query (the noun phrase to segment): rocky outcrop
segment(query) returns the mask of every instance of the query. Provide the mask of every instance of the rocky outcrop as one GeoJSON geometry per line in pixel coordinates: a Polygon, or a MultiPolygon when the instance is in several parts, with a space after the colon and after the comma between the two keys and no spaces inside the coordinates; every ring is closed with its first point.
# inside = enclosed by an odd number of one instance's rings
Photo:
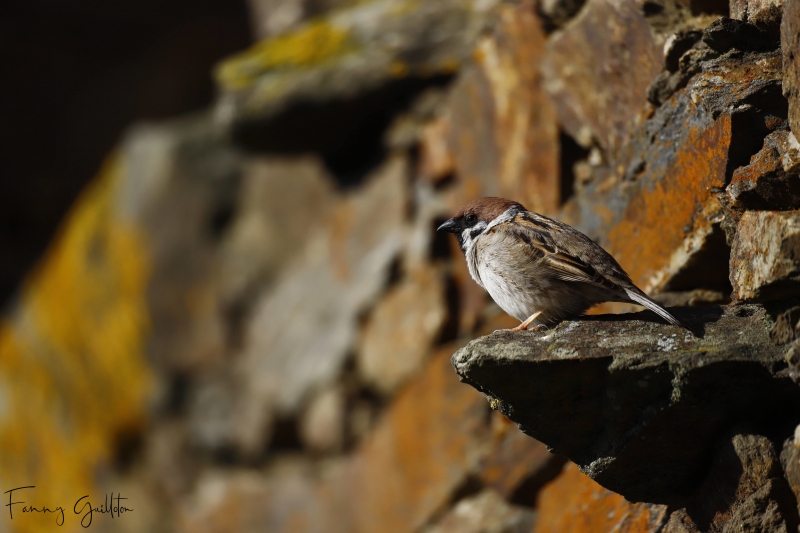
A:
{"type": "Polygon", "coordinates": [[[750,164],[739,168],[735,171],[726,190],[730,199],[730,204],[734,209],[767,210],[786,210],[800,208],[800,145],[790,131],[777,131],[765,137],[763,148],[751,158],[750,164]]]}
{"type": "Polygon", "coordinates": [[[356,151],[365,155],[382,150],[381,135],[393,118],[406,107],[426,88],[445,84],[469,57],[474,43],[483,26],[483,17],[494,2],[466,2],[453,0],[415,5],[401,0],[384,0],[333,12],[325,19],[312,22],[291,33],[264,40],[246,51],[221,63],[215,71],[222,95],[217,107],[217,117],[231,132],[237,143],[253,150],[285,153],[314,151],[320,153],[330,167],[342,173],[352,172],[344,155],[356,151]],[[301,126],[312,122],[317,126],[309,130],[301,126]]]}
{"type": "Polygon", "coordinates": [[[744,213],[739,223],[731,251],[731,281],[733,288],[733,297],[740,300],[766,300],[786,298],[798,295],[797,281],[800,274],[798,262],[797,237],[800,226],[800,213],[795,211],[781,212],[753,212],[744,213]]]}
{"type": "Polygon", "coordinates": [[[800,56],[797,52],[800,47],[800,6],[795,2],[785,2],[785,11],[782,19],[780,32],[781,38],[781,48],[783,56],[784,81],[783,86],[783,95],[788,99],[789,121],[793,132],[800,132],[800,56]]]}
{"type": "Polygon", "coordinates": [[[797,514],[788,503],[785,483],[770,438],[800,424],[800,391],[789,373],[785,348],[775,345],[768,336],[771,321],[764,307],[750,305],[675,311],[683,320],[701,332],[699,338],[677,327],[660,325],[649,312],[632,315],[603,315],[566,323],[547,332],[497,333],[475,340],[454,355],[451,362],[461,378],[488,396],[491,405],[519,424],[520,429],[573,461],[594,480],[632,501],[654,502],[688,508],[693,520],[708,523],[715,513],[734,508],[734,520],[742,520],[753,497],[775,501],[788,528],[797,523],[797,514]],[[762,476],[753,481],[738,477],[728,462],[717,474],[708,471],[708,460],[726,452],[731,434],[743,476],[762,476]],[[732,491],[719,502],[709,503],[708,491],[732,491]],[[753,451],[753,459],[745,459],[746,449],[766,445],[771,452],[753,451]],[[766,436],[741,437],[743,430],[766,436]],[[766,453],[770,464],[758,466],[766,453]],[[741,439],[756,439],[759,444],[747,444],[741,439]]]}

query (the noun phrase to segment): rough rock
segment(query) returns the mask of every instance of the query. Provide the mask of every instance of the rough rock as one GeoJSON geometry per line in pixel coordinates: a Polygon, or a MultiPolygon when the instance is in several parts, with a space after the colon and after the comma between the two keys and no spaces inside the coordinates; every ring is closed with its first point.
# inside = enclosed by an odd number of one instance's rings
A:
{"type": "Polygon", "coordinates": [[[685,509],[679,509],[671,514],[667,522],[664,526],[662,533],[700,533],[700,531],[688,515],[685,509]]]}
{"type": "Polygon", "coordinates": [[[500,20],[493,35],[478,42],[476,52],[481,71],[488,81],[493,102],[495,142],[498,147],[498,163],[496,178],[502,195],[513,197],[537,212],[553,213],[559,205],[558,130],[555,111],[549,97],[542,87],[542,77],[539,68],[545,53],[545,37],[541,29],[541,23],[530,3],[522,3],[519,7],[500,9],[500,20]]]}
{"type": "Polygon", "coordinates": [[[762,307],[752,306],[712,307],[673,310],[681,319],[703,332],[700,339],[679,328],[660,324],[651,313],[596,316],[562,324],[551,332],[518,334],[496,333],[474,341],[454,355],[451,362],[462,379],[490,396],[492,405],[520,425],[522,430],[578,464],[593,480],[633,501],[672,503],[684,501],[701,475],[706,457],[716,448],[720,432],[739,423],[771,424],[768,413],[780,413],[780,423],[800,419],[800,391],[789,377],[783,358],[783,349],[771,343],[768,333],[770,319],[762,307]]]}
{"type": "Polygon", "coordinates": [[[419,145],[420,155],[419,173],[423,179],[427,179],[435,183],[442,181],[453,173],[455,169],[454,155],[447,144],[447,133],[449,129],[449,120],[445,117],[439,117],[426,125],[421,133],[419,145]]]}
{"type": "MultiPolygon", "coordinates": [[[[687,88],[692,101],[715,118],[729,113],[736,120],[746,117],[749,113],[755,115],[766,123],[768,118],[785,116],[785,103],[780,97],[780,89],[782,81],[781,55],[776,51],[758,52],[748,52],[730,51],[718,57],[707,60],[702,63],[702,72],[687,88]]],[[[768,124],[759,124],[756,131],[748,132],[752,137],[746,145],[748,150],[755,148],[751,154],[761,147],[761,141],[770,129],[768,124]]],[[[745,136],[747,132],[734,132],[745,136]]],[[[742,129],[748,127],[742,123],[742,129]]]]}
{"type": "Polygon", "coordinates": [[[295,259],[296,267],[288,267],[273,289],[264,294],[254,306],[253,313],[244,331],[245,349],[237,361],[235,372],[240,384],[237,406],[231,415],[237,422],[239,448],[247,453],[260,453],[275,411],[287,414],[295,412],[306,395],[316,386],[331,382],[338,373],[357,340],[357,317],[371,305],[388,279],[390,266],[406,240],[407,162],[401,156],[390,159],[375,171],[361,191],[346,196],[334,207],[330,219],[295,259]]]}
{"type": "Polygon", "coordinates": [[[784,7],[784,13],[781,25],[781,48],[783,59],[783,94],[788,100],[789,109],[788,113],[791,130],[797,135],[800,130],[800,6],[797,2],[787,1],[784,7]]]}
{"type": "Polygon", "coordinates": [[[795,340],[800,332],[797,325],[800,325],[800,306],[794,306],[776,317],[775,323],[770,331],[770,337],[775,344],[786,344],[795,340]]]}
{"type": "Polygon", "coordinates": [[[632,133],[640,127],[645,117],[646,90],[661,68],[661,52],[656,44],[650,27],[643,15],[639,3],[633,0],[614,1],[606,0],[589,0],[578,15],[547,42],[547,54],[542,66],[545,87],[552,97],[560,123],[568,133],[584,147],[597,143],[607,152],[611,161],[617,161],[620,150],[632,133]]]}
{"type": "Polygon", "coordinates": [[[262,531],[266,523],[270,530],[316,533],[369,533],[373,532],[402,533],[418,530],[430,522],[438,511],[445,509],[454,494],[477,469],[481,458],[491,451],[493,441],[486,403],[481,395],[459,383],[449,364],[450,348],[444,348],[434,355],[419,377],[400,390],[375,427],[346,458],[333,458],[321,465],[302,460],[279,460],[263,473],[247,469],[228,471],[218,469],[202,472],[189,498],[185,499],[179,512],[179,531],[214,532],[218,523],[237,531],[262,531]]]}
{"type": "Polygon", "coordinates": [[[736,532],[741,531],[796,531],[798,526],[797,504],[785,479],[775,447],[766,436],[749,433],[738,433],[721,440],[719,448],[715,452],[706,478],[699,485],[687,509],[693,523],[702,531],[736,532]]]}
{"type": "Polygon", "coordinates": [[[143,455],[147,455],[149,464],[145,475],[155,473],[162,478],[157,480],[159,491],[165,498],[165,503],[175,501],[193,488],[198,469],[192,457],[193,444],[187,436],[186,429],[180,422],[171,421],[171,423],[160,424],[147,434],[144,440],[142,448],[143,455]]]}
{"type": "Polygon", "coordinates": [[[447,317],[444,290],[440,273],[431,268],[415,270],[389,292],[372,312],[364,328],[359,349],[356,356],[357,367],[364,381],[383,394],[389,394],[423,366],[425,360],[447,317]],[[420,309],[426,310],[421,314],[420,309]]]}
{"type": "Polygon", "coordinates": [[[681,30],[670,36],[664,46],[664,65],[666,70],[670,72],[674,72],[679,71],[681,59],[685,53],[695,47],[702,37],[702,32],[698,30],[681,30]]]}
{"type": "Polygon", "coordinates": [[[348,165],[339,159],[351,148],[380,150],[382,131],[397,112],[405,108],[422,89],[446,82],[470,56],[474,42],[483,27],[483,18],[495,2],[450,0],[418,3],[401,0],[377,0],[334,11],[326,17],[313,20],[291,32],[263,40],[246,51],[223,62],[217,68],[216,77],[222,91],[217,107],[217,117],[231,128],[235,140],[248,148],[267,151],[298,152],[317,151],[333,166],[348,165]],[[311,130],[302,126],[311,122],[316,125],[311,130]]]}
{"type": "Polygon", "coordinates": [[[800,511],[800,425],[795,429],[794,436],[786,440],[781,455],[781,461],[785,474],[786,479],[798,502],[798,511],[800,511]]]}
{"type": "Polygon", "coordinates": [[[785,115],[784,100],[780,97],[781,77],[780,54],[770,52],[748,55],[736,51],[702,62],[702,71],[691,79],[686,87],[663,104],[635,133],[626,145],[625,167],[598,166],[594,177],[563,211],[562,218],[596,240],[616,258],[638,284],[650,293],[665,290],[679,291],[700,288],[726,291],[728,286],[726,228],[735,225],[717,196],[737,167],[748,164],[750,157],[763,147],[763,137],[769,133],[770,117],[785,115]]]}
{"type": "MultiPolygon", "coordinates": [[[[710,189],[723,186],[731,141],[731,123],[728,117],[713,122],[703,110],[697,110],[684,93],[661,106],[643,131],[649,131],[653,144],[638,152],[637,159],[632,162],[632,182],[623,188],[592,182],[582,196],[576,198],[574,209],[565,219],[595,239],[615,257],[638,284],[648,291],[689,289],[686,283],[674,278],[692,279],[691,287],[715,288],[726,284],[724,273],[713,260],[725,246],[724,236],[720,226],[724,213],[710,189]],[[704,255],[712,257],[708,262],[699,258],[704,255]],[[700,266],[700,273],[692,264],[700,266]]],[[[615,182],[616,178],[608,177],[605,181],[615,182]]]]}
{"type": "Polygon", "coordinates": [[[460,384],[452,372],[448,359],[450,350],[443,348],[435,353],[419,378],[402,388],[374,431],[359,446],[339,486],[347,494],[354,524],[353,531],[367,532],[380,531],[400,533],[417,530],[429,521],[435,512],[445,507],[454,494],[477,468],[480,460],[490,449],[492,438],[485,400],[474,391],[460,384]]]}
{"type": "Polygon", "coordinates": [[[740,168],[735,171],[726,190],[731,202],[731,206],[738,209],[784,210],[800,208],[800,146],[792,133],[787,131],[777,131],[765,137],[763,149],[753,156],[749,165],[740,168]]]}
{"type": "Polygon", "coordinates": [[[306,17],[305,4],[302,0],[248,0],[247,5],[251,15],[253,33],[258,39],[284,32],[299,24],[306,17]]]}
{"type": "Polygon", "coordinates": [[[701,40],[703,33],[698,30],[681,30],[671,35],[664,44],[664,69],[649,86],[647,92],[649,101],[656,106],[663,104],[676,92],[684,87],[693,76],[701,72],[703,62],[716,58],[721,54],[710,48],[701,40]]]}
{"type": "Polygon", "coordinates": [[[335,514],[340,494],[331,491],[318,481],[320,475],[336,475],[338,464],[332,464],[322,472],[315,472],[311,464],[295,460],[283,460],[262,472],[249,469],[238,469],[231,471],[220,469],[207,469],[199,474],[193,492],[183,499],[175,515],[174,530],[183,533],[215,533],[226,530],[247,533],[270,531],[315,532],[346,533],[352,531],[344,516],[335,514]]]}
{"type": "Polygon", "coordinates": [[[549,97],[543,88],[539,68],[545,53],[545,37],[531,3],[524,2],[517,6],[503,6],[499,11],[499,21],[493,32],[478,41],[475,52],[478,65],[460,78],[453,89],[445,115],[448,119],[447,142],[454,159],[455,173],[461,187],[451,195],[450,206],[453,212],[466,202],[480,196],[499,196],[515,198],[531,210],[553,214],[560,204],[558,128],[555,111],[549,97]]]}
{"type": "Polygon", "coordinates": [[[558,474],[564,465],[566,458],[549,452],[544,444],[523,434],[513,423],[497,412],[493,418],[494,436],[491,452],[480,461],[478,477],[483,485],[496,491],[511,501],[529,506],[533,505],[539,489],[558,474]]]}
{"type": "Polygon", "coordinates": [[[722,53],[732,49],[745,50],[772,50],[778,47],[780,43],[778,35],[761,29],[754,24],[722,16],[706,28],[703,33],[703,42],[712,49],[722,53]]]}
{"type": "Polygon", "coordinates": [[[247,0],[253,32],[256,37],[261,39],[289,31],[305,20],[322,15],[326,12],[337,8],[346,7],[350,1],[346,0],[247,0]]]}
{"type": "Polygon", "coordinates": [[[190,371],[207,370],[219,363],[225,350],[226,328],[219,310],[221,306],[219,288],[217,250],[219,240],[226,227],[224,213],[230,212],[241,170],[241,161],[230,147],[223,144],[209,115],[202,115],[158,125],[141,125],[129,132],[121,148],[125,158],[130,161],[129,174],[123,181],[121,211],[140,220],[148,240],[148,249],[153,275],[147,288],[148,308],[152,329],[148,351],[156,367],[169,376],[190,371]]]}
{"type": "Polygon", "coordinates": [[[263,157],[245,161],[235,201],[235,215],[222,238],[220,251],[220,285],[221,297],[226,307],[242,305],[241,300],[250,300],[273,281],[285,264],[292,260],[318,228],[318,221],[327,220],[330,214],[330,206],[335,202],[334,181],[317,158],[307,156],[294,158],[263,157]]]}
{"type": "Polygon", "coordinates": [[[753,24],[764,30],[776,33],[780,31],[781,20],[783,13],[785,0],[731,0],[730,7],[730,17],[753,24]]]}
{"type": "Polygon", "coordinates": [[[587,0],[539,0],[537,5],[538,11],[548,23],[554,26],[562,26],[570,19],[580,11],[587,0]]]}
{"type": "Polygon", "coordinates": [[[723,529],[723,533],[733,533],[743,531],[759,531],[792,532],[798,530],[797,510],[789,505],[795,505],[795,500],[784,488],[782,480],[768,480],[763,486],[745,500],[735,507],[733,514],[723,529]]]}
{"type": "Polygon", "coordinates": [[[640,503],[630,503],[621,496],[604,488],[579,471],[575,465],[570,463],[564,469],[562,474],[542,489],[537,502],[537,519],[533,533],[561,533],[565,532],[578,533],[656,533],[665,520],[667,512],[666,506],[640,503]]]}
{"type": "Polygon", "coordinates": [[[798,342],[794,342],[785,353],[784,359],[788,367],[788,373],[789,377],[800,384],[800,346],[798,342]]]}
{"type": "MultiPolygon", "coordinates": [[[[131,498],[145,522],[105,521],[132,530],[400,533],[437,529],[533,529],[529,518],[538,512],[540,531],[672,531],[713,527],[769,529],[792,523],[772,444],[786,437],[796,419],[800,356],[793,302],[769,302],[768,311],[749,306],[676,311],[706,331],[703,340],[652,322],[654,315],[589,319],[541,334],[495,335],[489,339],[522,339],[496,369],[498,389],[516,394],[487,402],[479,392],[459,382],[439,344],[474,337],[509,320],[471,279],[454,240],[435,235],[436,222],[479,194],[499,194],[573,222],[610,249],[646,289],[669,289],[671,300],[709,304],[730,294],[729,253],[737,222],[747,209],[774,209],[788,194],[770,189],[798,158],[790,154],[780,54],[761,50],[762,25],[721,21],[708,30],[710,48],[697,33],[728,0],[587,0],[502,1],[496,0],[345,0],[307,0],[251,0],[276,10],[261,20],[285,28],[220,66],[217,114],[135,128],[104,175],[122,187],[90,190],[0,333],[0,486],[18,478],[43,486],[42,501],[70,501],[56,490],[89,490],[92,476],[115,492],[135,483],[131,498]],[[596,479],[632,498],[653,496],[684,505],[667,522],[663,505],[628,503],[528,436],[491,405],[565,449],[596,479]],[[661,81],[656,108],[645,101],[645,89],[662,67],[661,81]],[[720,492],[726,497],[704,519],[698,502],[720,492]],[[555,104],[544,83],[563,83],[555,104]],[[298,26],[295,21],[323,11],[327,14],[298,26]],[[148,389],[148,365],[157,377],[148,389]]],[[[48,71],[56,88],[65,77],[48,71]]]]}
{"type": "Polygon", "coordinates": [[[745,212],[738,224],[730,255],[730,278],[733,289],[733,298],[740,300],[763,301],[800,295],[800,253],[797,248],[800,243],[800,212],[796,211],[779,212],[773,211],[751,211],[745,212]]]}
{"type": "Polygon", "coordinates": [[[461,500],[434,526],[425,529],[423,533],[529,533],[533,525],[535,515],[533,511],[526,508],[510,505],[497,493],[489,488],[475,495],[461,500]]]}
{"type": "MultiPolygon", "coordinates": [[[[189,386],[185,377],[177,380],[172,386],[177,391],[173,395],[184,394],[188,397],[184,400],[180,398],[172,399],[172,403],[180,402],[185,403],[186,415],[188,422],[188,440],[195,449],[215,453],[234,450],[236,446],[235,438],[236,432],[235,425],[236,419],[230,416],[235,408],[237,382],[233,380],[230,372],[222,369],[210,369],[207,375],[196,376],[189,386]],[[190,389],[185,393],[181,392],[182,388],[190,389]]],[[[167,409],[177,410],[182,407],[168,404],[167,409]]],[[[272,427],[268,429],[264,439],[269,439],[272,427]]]]}
{"type": "Polygon", "coordinates": [[[300,439],[304,446],[312,452],[321,453],[331,453],[339,451],[343,448],[345,436],[345,423],[346,409],[344,392],[341,386],[334,385],[325,388],[315,394],[306,407],[300,418],[298,431],[300,439]]]}

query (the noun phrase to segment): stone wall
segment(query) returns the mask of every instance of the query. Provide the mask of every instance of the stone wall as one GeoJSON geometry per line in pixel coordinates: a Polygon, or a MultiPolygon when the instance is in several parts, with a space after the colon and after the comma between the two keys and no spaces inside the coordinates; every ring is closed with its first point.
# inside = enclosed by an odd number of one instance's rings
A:
{"type": "MultiPolygon", "coordinates": [[[[38,486],[28,497],[43,505],[69,501],[64,531],[80,528],[70,502],[84,494],[122,493],[135,510],[115,519],[95,513],[91,527],[99,531],[274,532],[595,532],[796,531],[800,485],[799,334],[800,261],[795,237],[800,226],[799,66],[800,3],[785,0],[543,0],[539,3],[486,0],[304,2],[253,0],[253,25],[265,39],[219,64],[213,73],[219,95],[212,109],[192,116],[133,127],[78,202],[0,328],[0,479],[3,487],[38,486]],[[484,195],[505,196],[576,226],[613,253],[636,282],[702,331],[695,340],[643,313],[570,322],[550,333],[480,336],[513,324],[471,279],[455,242],[433,231],[463,203],[484,195]]],[[[53,515],[0,517],[10,531],[50,531],[53,515]]],[[[605,305],[599,311],[630,311],[629,307],[605,305]]]]}

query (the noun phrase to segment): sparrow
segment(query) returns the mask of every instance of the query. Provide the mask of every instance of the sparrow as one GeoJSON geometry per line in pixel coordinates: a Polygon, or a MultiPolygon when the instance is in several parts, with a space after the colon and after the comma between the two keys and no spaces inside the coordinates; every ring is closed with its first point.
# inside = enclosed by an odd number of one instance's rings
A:
{"type": "Polygon", "coordinates": [[[438,230],[454,234],[466,259],[470,275],[506,313],[521,321],[520,325],[510,331],[533,329],[540,330],[581,314],[596,304],[604,302],[621,302],[641,305],[651,310],[671,324],[692,330],[650,298],[632,282],[628,275],[611,255],[584,234],[568,225],[548,217],[529,211],[518,202],[496,197],[486,197],[467,203],[456,215],[439,226],[438,230]]]}

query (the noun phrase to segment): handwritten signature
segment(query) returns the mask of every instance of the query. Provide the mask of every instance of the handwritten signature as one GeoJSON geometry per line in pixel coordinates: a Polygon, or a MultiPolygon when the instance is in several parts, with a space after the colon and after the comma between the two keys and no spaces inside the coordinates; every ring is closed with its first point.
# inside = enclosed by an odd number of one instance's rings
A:
{"type": "MultiPolygon", "coordinates": [[[[93,513],[110,514],[112,518],[119,517],[126,512],[135,510],[122,505],[121,501],[129,499],[122,497],[119,493],[115,496],[113,492],[105,495],[104,504],[97,506],[92,505],[88,495],[83,496],[76,501],[73,507],[74,515],[81,515],[81,526],[87,528],[91,525],[93,518],[93,513]]],[[[65,511],[63,506],[50,507],[28,504],[24,501],[13,501],[14,492],[35,488],[35,486],[22,486],[3,492],[9,495],[6,507],[8,507],[10,519],[14,520],[14,506],[21,506],[20,512],[26,513],[54,514],[57,526],[63,526],[65,521],[65,511]]]]}

